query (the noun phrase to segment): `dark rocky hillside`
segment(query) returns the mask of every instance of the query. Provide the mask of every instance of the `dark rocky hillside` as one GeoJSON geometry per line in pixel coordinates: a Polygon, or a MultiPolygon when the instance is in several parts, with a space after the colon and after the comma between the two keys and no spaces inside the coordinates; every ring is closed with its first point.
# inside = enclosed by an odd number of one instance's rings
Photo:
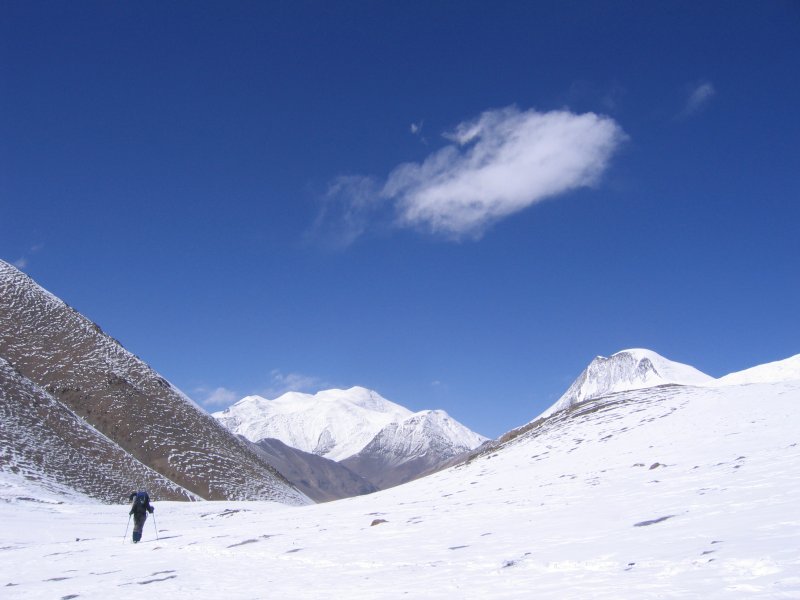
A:
{"type": "MultiPolygon", "coordinates": [[[[29,380],[145,466],[200,498],[212,500],[272,500],[289,503],[309,502],[261,457],[142,361],[130,353],[93,323],[7,263],[0,261],[0,355],[19,376],[29,380]]],[[[19,402],[10,400],[17,392],[12,388],[6,388],[5,410],[11,411],[19,402]]]]}
{"type": "Polygon", "coordinates": [[[5,360],[0,359],[0,450],[2,458],[2,468],[44,488],[58,491],[63,486],[108,503],[122,502],[132,490],[146,488],[156,500],[180,500],[195,499],[194,495],[140,462],[85,422],[52,396],[12,369],[5,360]]]}
{"type": "Polygon", "coordinates": [[[341,464],[325,458],[293,448],[276,439],[267,438],[254,444],[265,456],[269,463],[281,472],[298,489],[317,502],[323,502],[375,492],[378,488],[362,477],[341,464]]]}

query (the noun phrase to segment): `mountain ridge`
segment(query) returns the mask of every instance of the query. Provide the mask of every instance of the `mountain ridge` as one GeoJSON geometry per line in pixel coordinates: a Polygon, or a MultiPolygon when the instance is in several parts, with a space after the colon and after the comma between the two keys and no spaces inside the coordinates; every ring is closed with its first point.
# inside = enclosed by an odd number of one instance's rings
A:
{"type": "MultiPolygon", "coordinates": [[[[290,485],[278,472],[149,366],[124,348],[98,326],[14,267],[0,260],[0,355],[14,371],[31,382],[142,464],[199,498],[210,499],[257,499],[283,501],[289,503],[306,503],[310,500],[290,485]]],[[[57,431],[48,431],[55,441],[59,436],[57,431]]],[[[99,495],[105,499],[114,492],[110,490],[99,495]]],[[[43,459],[39,461],[44,469],[48,465],[43,459]]]]}
{"type": "Polygon", "coordinates": [[[384,427],[394,421],[412,415],[411,411],[384,398],[374,391],[356,385],[346,390],[340,389],[323,390],[313,394],[288,392],[273,400],[254,395],[245,397],[227,409],[211,414],[231,431],[255,442],[265,438],[278,439],[292,447],[337,461],[342,460],[358,452],[384,427]]]}
{"type": "Polygon", "coordinates": [[[469,430],[442,410],[425,410],[414,413],[366,388],[356,386],[345,390],[337,389],[323,390],[313,394],[290,392],[270,401],[260,396],[247,396],[224,411],[212,414],[233,432],[257,443],[262,439],[275,438],[296,449],[335,460],[381,489],[405,482],[451,458],[483,443],[487,439],[469,430]]]}

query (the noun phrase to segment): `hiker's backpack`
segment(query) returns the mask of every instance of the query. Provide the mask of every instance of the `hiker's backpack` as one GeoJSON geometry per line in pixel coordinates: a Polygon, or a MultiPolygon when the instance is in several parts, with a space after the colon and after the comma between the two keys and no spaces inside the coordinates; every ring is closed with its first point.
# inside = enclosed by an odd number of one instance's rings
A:
{"type": "Polygon", "coordinates": [[[149,502],[149,497],[146,491],[139,491],[136,495],[133,502],[133,510],[140,513],[144,513],[147,509],[149,502]]]}

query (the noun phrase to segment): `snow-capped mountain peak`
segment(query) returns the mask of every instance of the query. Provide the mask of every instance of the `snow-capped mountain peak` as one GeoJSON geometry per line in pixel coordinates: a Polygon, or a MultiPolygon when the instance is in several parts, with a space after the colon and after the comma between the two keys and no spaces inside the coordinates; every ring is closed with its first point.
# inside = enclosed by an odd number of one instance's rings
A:
{"type": "Polygon", "coordinates": [[[688,365],[669,360],[653,351],[645,349],[628,349],[616,353],[609,357],[599,356],[595,358],[558,401],[540,416],[545,417],[580,402],[612,393],[653,387],[667,384],[690,385],[704,385],[714,382],[713,378],[688,365]]]}
{"type": "Polygon", "coordinates": [[[362,387],[353,387],[347,390],[337,389],[326,390],[311,394],[289,392],[271,401],[260,396],[248,396],[227,409],[212,415],[230,430],[254,442],[269,438],[278,439],[292,447],[338,461],[357,453],[380,431],[389,423],[401,421],[412,414],[409,410],[384,398],[377,393],[362,387]]]}
{"type": "Polygon", "coordinates": [[[424,410],[413,414],[400,421],[388,424],[358,453],[344,460],[342,464],[360,474],[381,489],[409,481],[423,473],[435,468],[455,456],[480,446],[487,438],[473,432],[441,410],[424,410]]]}
{"type": "Polygon", "coordinates": [[[475,448],[487,439],[470,430],[441,410],[425,410],[415,413],[384,398],[376,392],[362,387],[354,387],[347,390],[335,389],[321,391],[313,395],[294,392],[288,393],[274,400],[251,396],[243,399],[228,409],[213,415],[230,430],[255,442],[270,438],[277,439],[291,447],[339,462],[381,489],[413,479],[459,454],[475,448]]]}
{"type": "Polygon", "coordinates": [[[402,421],[388,425],[378,433],[364,450],[367,451],[380,449],[382,453],[388,456],[393,464],[399,464],[417,456],[423,456],[430,452],[438,456],[446,455],[452,456],[476,447],[488,439],[472,431],[453,419],[444,410],[425,410],[413,414],[402,421]]]}

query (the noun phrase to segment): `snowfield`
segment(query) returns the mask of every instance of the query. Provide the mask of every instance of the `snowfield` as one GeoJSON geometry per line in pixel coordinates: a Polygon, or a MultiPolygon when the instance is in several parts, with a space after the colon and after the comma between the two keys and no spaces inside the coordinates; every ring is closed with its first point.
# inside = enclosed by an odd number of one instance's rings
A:
{"type": "Polygon", "coordinates": [[[73,496],[64,504],[5,473],[0,487],[0,588],[3,598],[302,598],[615,598],[800,598],[800,380],[697,387],[670,385],[620,392],[587,401],[557,414],[464,465],[375,494],[318,505],[294,507],[264,502],[155,502],[159,539],[152,518],[146,523],[143,542],[135,546],[124,538],[128,507],[79,503],[73,496]]]}

